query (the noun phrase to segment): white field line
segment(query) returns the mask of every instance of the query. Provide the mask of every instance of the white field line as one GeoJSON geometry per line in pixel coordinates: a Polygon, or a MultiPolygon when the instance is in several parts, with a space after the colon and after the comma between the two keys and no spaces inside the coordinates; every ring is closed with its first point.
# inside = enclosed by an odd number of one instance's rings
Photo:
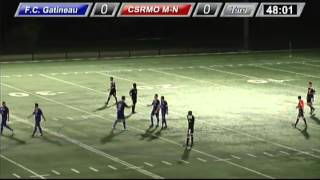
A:
{"type": "Polygon", "coordinates": [[[270,157],[274,157],[274,155],[267,152],[264,152],[262,153],[270,157]]]}
{"type": "Polygon", "coordinates": [[[117,170],[117,168],[111,165],[108,165],[108,167],[114,170],[117,170]]]}
{"type": "Polygon", "coordinates": [[[239,160],[242,159],[240,157],[233,155],[230,156],[232,157],[239,160]]]}
{"type": "Polygon", "coordinates": [[[27,171],[37,177],[41,179],[45,179],[45,177],[44,177],[30,169],[11,159],[10,159],[7,157],[1,154],[0,153],[0,157],[17,166],[27,171]]]}
{"type": "MultiPolygon", "coordinates": [[[[43,174],[40,176],[46,177],[50,176],[50,174],[43,174]]],[[[28,176],[31,178],[36,178],[38,176],[28,176]]]]}
{"type": "Polygon", "coordinates": [[[74,173],[80,174],[80,172],[78,170],[71,168],[71,171],[76,172],[74,173]]]}
{"type": "Polygon", "coordinates": [[[160,162],[169,166],[173,165],[172,164],[172,163],[166,161],[162,161],[160,162]]]}
{"type": "Polygon", "coordinates": [[[189,164],[191,162],[181,159],[180,161],[186,164],[189,164]]]}
{"type": "MultiPolygon", "coordinates": [[[[96,74],[100,74],[101,75],[110,77],[111,76],[116,78],[122,80],[130,82],[133,82],[132,80],[125,78],[120,77],[118,76],[110,75],[109,73],[97,72],[96,73],[96,74]]],[[[143,85],[148,85],[145,83],[137,81],[134,81],[135,82],[143,85]]]]}
{"type": "Polygon", "coordinates": [[[290,153],[283,151],[278,151],[281,153],[286,155],[290,155],[290,153]]]}
{"type": "MultiPolygon", "coordinates": [[[[228,161],[225,161],[217,156],[201,151],[194,148],[192,150],[200,154],[204,155],[208,157],[213,158],[216,160],[220,160],[228,164],[253,173],[270,179],[274,179],[274,177],[270,176],[255,170],[241,165],[239,164],[228,161]]],[[[98,118],[105,120],[105,119],[103,116],[95,115],[91,113],[75,107],[61,103],[51,99],[44,97],[31,93],[29,93],[33,95],[47,100],[64,106],[75,110],[81,112],[83,112],[87,114],[93,115],[98,118]]],[[[159,137],[159,139],[181,147],[182,146],[178,143],[174,141],[167,139],[168,138],[159,137]]],[[[10,87],[14,89],[22,91],[27,92],[27,91],[17,88],[11,86],[6,84],[3,84],[6,86],[10,88],[10,87]]],[[[142,132],[144,132],[144,130],[138,128],[132,127],[131,128],[133,129],[142,132]]],[[[86,89],[92,89],[81,85],[79,87],[81,86],[86,89]]],[[[77,86],[77,84],[75,83],[71,83],[75,86],[77,86]]],[[[105,76],[107,75],[103,74],[101,74],[105,76]]],[[[67,83],[70,84],[71,82],[67,83]]],[[[98,92],[102,93],[99,91],[98,91],[98,92]]],[[[61,80],[64,81],[66,80],[61,80]]]]}
{"type": "Polygon", "coordinates": [[[89,169],[95,172],[99,172],[99,170],[95,168],[91,167],[89,167],[89,169]]]}
{"type": "Polygon", "coordinates": [[[19,179],[22,177],[14,173],[12,175],[19,179]]]}
{"type": "Polygon", "coordinates": [[[147,166],[154,167],[154,165],[150,163],[146,162],[143,163],[147,165],[147,166]]]}
{"type": "Polygon", "coordinates": [[[308,65],[307,66],[320,67],[320,65],[307,63],[306,62],[302,62],[298,64],[308,65]]]}
{"type": "Polygon", "coordinates": [[[58,121],[59,119],[55,117],[53,119],[54,121],[58,121]]]}
{"type": "Polygon", "coordinates": [[[258,157],[252,154],[248,153],[247,154],[247,155],[252,157],[256,158],[258,157]]]}
{"type": "Polygon", "coordinates": [[[207,162],[207,160],[197,157],[199,158],[196,159],[202,162],[207,162]]]}
{"type": "Polygon", "coordinates": [[[75,119],[71,117],[68,117],[66,118],[72,121],[75,119]]]}
{"type": "MultiPolygon", "coordinates": [[[[123,165],[129,167],[137,167],[133,165],[116,157],[99,150],[94,148],[90,146],[80,142],[74,139],[68,137],[64,135],[50,130],[51,129],[43,128],[43,130],[44,130],[50,134],[51,134],[58,137],[63,139],[73,144],[77,145],[82,148],[89,151],[101,156],[109,159],[115,162],[123,165]]],[[[143,169],[137,168],[136,170],[141,173],[145,175],[153,178],[158,179],[163,178],[160,176],[143,169]]],[[[18,120],[17,121],[33,126],[33,124],[16,116],[12,114],[11,116],[18,120]]]]}
{"type": "MultiPolygon", "coordinates": [[[[221,127],[223,129],[228,130],[234,132],[238,134],[241,134],[245,136],[250,137],[257,140],[268,143],[272,144],[276,146],[291,150],[293,151],[300,152],[303,154],[319,159],[320,159],[320,156],[314,155],[307,152],[302,151],[292,147],[278,143],[267,140],[248,133],[245,133],[245,132],[232,129],[231,128],[221,127]]],[[[187,76],[178,75],[184,77],[185,79],[189,79],[197,82],[201,82],[201,80],[194,79],[187,76]]],[[[199,121],[210,124],[206,121],[199,121]]],[[[169,73],[172,74],[174,73],[169,73]]],[[[159,72],[161,72],[160,70],[159,72]]]]}
{"type": "Polygon", "coordinates": [[[232,159],[229,158],[225,158],[227,159],[215,160],[215,162],[224,161],[230,161],[232,159]]]}
{"type": "Polygon", "coordinates": [[[312,148],[313,151],[320,152],[320,150],[318,149],[312,148]]]}
{"type": "Polygon", "coordinates": [[[255,65],[254,67],[256,67],[264,69],[276,71],[281,72],[289,73],[302,76],[307,77],[317,78],[320,79],[320,77],[318,76],[311,75],[302,73],[298,73],[293,71],[285,70],[277,68],[273,68],[264,66],[255,65]]]}
{"type": "Polygon", "coordinates": [[[55,170],[51,170],[51,172],[57,175],[61,175],[61,173],[55,170]]]}

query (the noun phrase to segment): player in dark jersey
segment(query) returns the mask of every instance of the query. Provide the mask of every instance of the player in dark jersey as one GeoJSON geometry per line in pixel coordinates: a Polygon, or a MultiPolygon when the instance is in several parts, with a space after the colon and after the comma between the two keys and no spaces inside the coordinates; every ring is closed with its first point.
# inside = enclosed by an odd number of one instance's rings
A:
{"type": "Polygon", "coordinates": [[[38,128],[42,137],[43,135],[43,134],[41,126],[41,121],[42,117],[46,122],[46,120],[41,109],[39,107],[38,103],[35,103],[35,107],[33,112],[32,113],[28,118],[29,118],[33,116],[35,117],[35,125],[34,130],[32,136],[33,138],[35,134],[36,132],[38,128]]]}
{"type": "Polygon", "coordinates": [[[156,127],[159,127],[159,114],[160,106],[160,102],[158,98],[158,94],[156,94],[154,95],[154,99],[152,103],[153,104],[151,104],[147,106],[152,106],[151,119],[151,123],[150,127],[151,129],[154,125],[153,120],[153,116],[156,116],[157,120],[157,124],[156,127]]]}
{"type": "Polygon", "coordinates": [[[299,99],[298,105],[295,107],[299,110],[296,122],[294,126],[295,128],[298,123],[300,118],[303,118],[305,125],[307,128],[306,118],[305,120],[304,113],[304,102],[301,98],[301,96],[298,96],[298,101],[299,99]]]}
{"type": "Polygon", "coordinates": [[[314,113],[315,109],[313,105],[314,101],[315,92],[316,92],[314,88],[312,86],[312,82],[309,82],[309,85],[307,95],[307,104],[310,108],[310,114],[312,115],[314,113]]]}
{"type": "Polygon", "coordinates": [[[136,83],[133,83],[133,87],[130,91],[129,94],[132,100],[132,114],[137,113],[135,112],[135,108],[137,101],[137,92],[138,94],[137,89],[136,83]]]}
{"type": "Polygon", "coordinates": [[[6,103],[4,100],[2,103],[2,107],[0,107],[1,117],[2,115],[1,128],[1,134],[2,136],[4,127],[8,129],[12,132],[12,136],[14,134],[13,131],[13,129],[7,125],[7,121],[9,122],[10,120],[9,109],[6,105],[6,103]]]}
{"type": "Polygon", "coordinates": [[[115,129],[117,123],[121,121],[123,122],[124,130],[126,130],[126,125],[125,116],[124,112],[125,108],[129,108],[132,106],[128,106],[125,102],[125,96],[122,96],[121,101],[117,102],[117,118],[113,124],[112,130],[113,129],[115,129]]]}
{"type": "Polygon", "coordinates": [[[194,127],[195,119],[192,113],[192,111],[189,111],[187,116],[188,124],[187,137],[186,146],[189,146],[189,141],[191,137],[191,145],[190,145],[192,148],[193,144],[193,139],[194,127]]]}
{"type": "Polygon", "coordinates": [[[115,99],[117,105],[116,89],[116,85],[114,81],[113,82],[113,77],[110,77],[110,85],[108,98],[106,103],[106,107],[107,106],[110,100],[110,99],[112,95],[115,99]]]}
{"type": "Polygon", "coordinates": [[[167,128],[166,115],[168,115],[168,104],[166,100],[165,101],[164,96],[161,96],[160,109],[161,109],[162,121],[162,129],[165,128],[167,128]]]}

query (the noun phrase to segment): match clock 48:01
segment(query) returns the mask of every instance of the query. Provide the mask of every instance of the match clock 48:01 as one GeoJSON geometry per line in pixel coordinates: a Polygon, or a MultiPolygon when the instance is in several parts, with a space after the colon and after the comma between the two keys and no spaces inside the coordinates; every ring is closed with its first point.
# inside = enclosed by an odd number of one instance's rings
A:
{"type": "Polygon", "coordinates": [[[296,4],[288,5],[289,4],[285,5],[276,4],[271,5],[266,4],[265,6],[264,4],[264,15],[297,15],[297,6],[296,4]]]}

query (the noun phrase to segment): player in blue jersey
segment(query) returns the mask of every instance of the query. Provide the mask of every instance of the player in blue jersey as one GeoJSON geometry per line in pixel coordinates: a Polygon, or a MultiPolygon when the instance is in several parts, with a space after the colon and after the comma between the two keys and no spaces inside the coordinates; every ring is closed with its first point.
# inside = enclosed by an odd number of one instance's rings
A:
{"type": "Polygon", "coordinates": [[[117,104],[117,118],[113,124],[112,130],[113,129],[115,129],[117,123],[122,121],[123,122],[124,130],[126,130],[126,120],[124,112],[125,108],[129,108],[132,106],[128,106],[125,101],[125,96],[122,96],[121,101],[118,101],[117,104]]]}
{"type": "Polygon", "coordinates": [[[154,95],[154,99],[152,103],[153,104],[151,104],[147,106],[152,106],[151,119],[151,123],[150,127],[151,129],[154,125],[153,120],[153,116],[156,116],[157,122],[157,123],[156,127],[159,127],[159,116],[160,106],[160,102],[158,98],[158,94],[156,94],[154,95]]]}
{"type": "Polygon", "coordinates": [[[117,105],[116,89],[116,85],[113,79],[113,77],[110,77],[110,85],[108,98],[106,104],[107,107],[111,97],[112,95],[115,99],[117,105]]]}
{"type": "Polygon", "coordinates": [[[35,134],[37,130],[38,128],[41,135],[42,137],[43,135],[43,134],[41,126],[41,122],[42,118],[46,121],[46,120],[41,109],[39,107],[38,103],[35,103],[34,111],[32,113],[28,118],[32,117],[33,115],[35,118],[35,125],[34,130],[32,136],[33,138],[35,134]]]}
{"type": "Polygon", "coordinates": [[[161,96],[161,100],[160,105],[162,120],[162,129],[165,128],[167,128],[166,115],[168,115],[168,104],[164,97],[165,96],[161,96]]]}
{"type": "Polygon", "coordinates": [[[9,108],[6,106],[6,102],[4,101],[3,100],[2,105],[0,108],[0,112],[2,117],[1,126],[1,134],[2,136],[4,127],[8,129],[12,132],[12,136],[14,134],[13,131],[13,129],[12,128],[8,126],[7,121],[9,122],[10,120],[9,112],[9,108]]]}

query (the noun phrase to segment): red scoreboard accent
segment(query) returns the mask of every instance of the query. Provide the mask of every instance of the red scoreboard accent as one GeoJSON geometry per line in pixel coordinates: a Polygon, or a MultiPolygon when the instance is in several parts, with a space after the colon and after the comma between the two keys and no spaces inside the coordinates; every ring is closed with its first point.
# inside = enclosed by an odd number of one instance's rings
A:
{"type": "Polygon", "coordinates": [[[122,3],[122,5],[119,11],[118,16],[119,17],[190,17],[191,14],[195,3],[122,3]]]}

